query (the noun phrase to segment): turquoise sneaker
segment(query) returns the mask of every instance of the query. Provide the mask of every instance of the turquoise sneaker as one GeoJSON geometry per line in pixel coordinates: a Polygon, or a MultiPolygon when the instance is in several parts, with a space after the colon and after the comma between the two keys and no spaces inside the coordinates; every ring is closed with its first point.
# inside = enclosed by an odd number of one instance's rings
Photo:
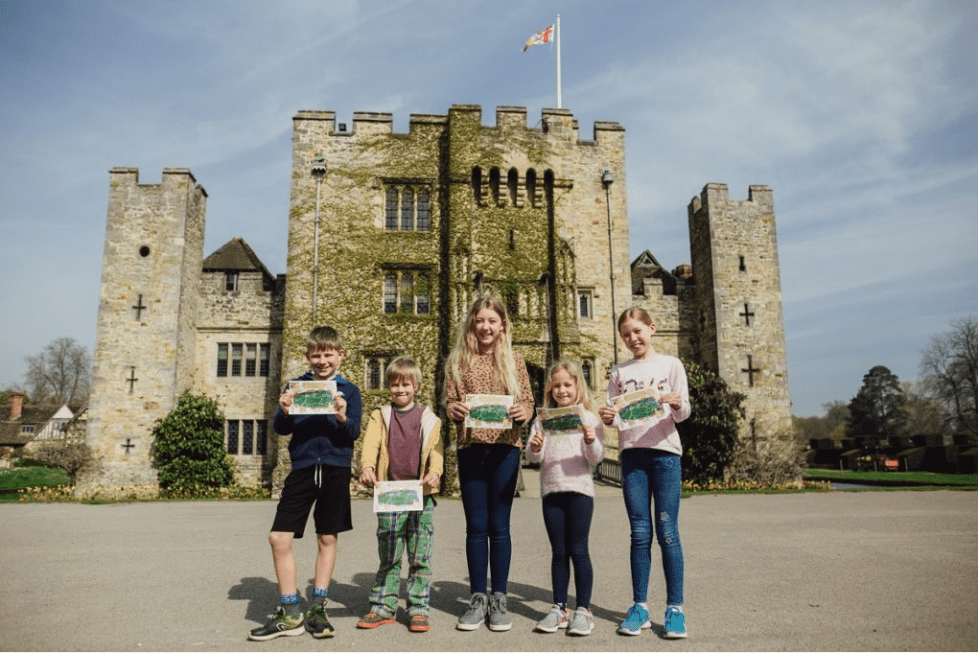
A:
{"type": "Polygon", "coordinates": [[[674,639],[687,638],[687,631],[685,621],[685,616],[681,608],[674,606],[670,606],[666,611],[664,617],[664,622],[665,638],[674,639]]]}
{"type": "Polygon", "coordinates": [[[639,604],[634,604],[628,611],[625,618],[620,624],[617,632],[621,634],[635,636],[640,635],[642,629],[651,628],[650,616],[648,611],[639,604]]]}

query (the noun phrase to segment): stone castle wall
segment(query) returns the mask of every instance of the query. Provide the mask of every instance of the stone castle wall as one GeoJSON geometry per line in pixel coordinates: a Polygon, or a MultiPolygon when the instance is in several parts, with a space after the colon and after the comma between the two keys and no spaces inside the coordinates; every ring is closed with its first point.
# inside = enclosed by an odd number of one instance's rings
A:
{"type": "Polygon", "coordinates": [[[294,120],[286,289],[260,272],[241,271],[237,290],[227,291],[222,270],[202,271],[205,193],[186,169],[166,169],[159,185],[140,185],[136,168],[112,170],[88,440],[104,460],[98,482],[119,485],[156,484],[150,456],[152,424],[169,411],[184,388],[215,398],[230,423],[267,430],[264,450],[227,440],[237,463],[239,483],[269,480],[280,487],[289,468],[287,439],[273,436],[271,420],[283,382],[306,371],[304,338],[314,325],[329,324],[339,329],[348,353],[339,371],[362,389],[365,415],[388,399],[382,370],[396,354],[416,357],[425,375],[418,401],[439,406],[444,378],[443,364],[473,298],[489,292],[504,298],[510,309],[515,345],[527,361],[536,389],[548,364],[559,355],[586,363],[596,397],[603,397],[609,367],[630,357],[614,329],[618,313],[635,304],[647,309],[658,325],[654,346],[663,353],[700,361],[749,398],[743,437],[763,440],[787,431],[790,412],[772,191],[752,185],[748,201],[730,201],[724,184],[709,184],[689,205],[692,277],[687,266],[666,280],[647,276],[633,295],[630,263],[624,129],[614,122],[595,122],[591,139],[582,139],[578,123],[567,109],[545,109],[533,128],[523,107],[498,107],[493,125],[483,125],[481,106],[454,104],[445,115],[411,115],[408,133],[394,133],[392,114],[355,112],[351,131],[330,111],[299,111],[294,120]],[[269,375],[217,375],[219,345],[269,346],[269,375]]]}
{"type": "Polygon", "coordinates": [[[613,343],[606,327],[612,318],[606,197],[600,178],[605,169],[612,170],[616,180],[610,198],[618,297],[628,297],[628,243],[623,129],[615,123],[596,123],[593,141],[581,141],[576,121],[566,110],[544,110],[540,128],[528,128],[525,108],[499,107],[494,126],[483,126],[481,107],[455,104],[446,115],[411,115],[408,134],[393,133],[391,114],[355,112],[352,131],[340,131],[333,112],[300,112],[294,117],[293,164],[289,240],[288,294],[283,337],[283,380],[305,370],[303,339],[313,324],[332,324],[340,328],[349,353],[341,372],[365,388],[365,410],[385,400],[386,390],[369,387],[370,360],[387,361],[397,353],[415,356],[426,375],[421,400],[434,405],[440,401],[441,363],[455,341],[455,330],[475,296],[488,292],[505,297],[511,309],[515,344],[539,375],[556,354],[590,358],[599,379],[610,362],[613,343]],[[387,229],[389,192],[403,199],[403,192],[428,194],[431,211],[427,228],[387,229]],[[385,278],[425,279],[429,304],[424,314],[415,309],[384,312],[385,278]],[[594,291],[593,315],[579,322],[576,313],[578,287],[594,291]],[[319,244],[314,236],[318,212],[319,244]],[[325,174],[313,173],[324,164],[325,174]]]}
{"type": "Polygon", "coordinates": [[[731,201],[725,184],[707,184],[699,197],[694,197],[688,208],[693,271],[696,278],[696,307],[701,323],[699,338],[703,362],[722,377],[731,388],[746,395],[747,418],[743,422],[741,438],[753,441],[791,439],[790,397],[787,373],[787,356],[783,322],[776,230],[772,190],[765,186],[751,185],[747,201],[731,201]]]}
{"type": "Polygon", "coordinates": [[[151,465],[152,425],[172,409],[180,392],[190,387],[195,358],[196,316],[203,248],[206,193],[187,169],[165,168],[161,184],[139,185],[137,168],[116,168],[111,171],[110,192],[86,443],[92,446],[102,465],[97,473],[81,479],[79,487],[156,487],[156,469],[151,465]]]}
{"type": "Polygon", "coordinates": [[[201,294],[195,356],[197,362],[192,391],[214,398],[227,420],[236,424],[238,445],[232,456],[235,461],[236,479],[241,485],[255,485],[267,482],[275,461],[275,440],[271,433],[270,421],[277,405],[280,390],[279,381],[281,374],[281,335],[284,299],[283,287],[266,287],[266,279],[260,271],[239,273],[238,290],[226,291],[224,271],[203,272],[201,279],[201,294]],[[238,343],[243,349],[254,347],[257,371],[251,376],[244,372],[237,376],[228,371],[225,376],[217,376],[218,345],[222,343],[231,346],[238,343]],[[268,375],[261,375],[261,345],[268,345],[268,375]],[[252,444],[246,446],[244,442],[246,435],[252,438],[252,444]],[[264,429],[264,432],[247,433],[246,429],[264,429]],[[254,439],[264,437],[264,446],[254,439]]]}

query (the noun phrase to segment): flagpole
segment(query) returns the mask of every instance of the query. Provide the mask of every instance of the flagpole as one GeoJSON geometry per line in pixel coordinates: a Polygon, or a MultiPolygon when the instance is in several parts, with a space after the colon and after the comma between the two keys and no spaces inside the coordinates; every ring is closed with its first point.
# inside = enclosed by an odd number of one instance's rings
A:
{"type": "Polygon", "coordinates": [[[556,47],[557,51],[556,62],[556,77],[557,109],[561,108],[561,54],[560,23],[560,16],[559,13],[556,17],[556,47]]]}

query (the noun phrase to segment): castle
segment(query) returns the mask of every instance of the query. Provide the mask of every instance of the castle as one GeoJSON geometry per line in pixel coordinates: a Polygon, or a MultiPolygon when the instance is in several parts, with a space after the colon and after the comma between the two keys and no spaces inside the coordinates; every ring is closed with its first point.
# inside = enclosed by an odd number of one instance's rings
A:
{"type": "Polygon", "coordinates": [[[764,446],[790,440],[790,402],[772,190],[751,185],[747,200],[732,201],[724,184],[708,184],[688,207],[692,262],[667,271],[648,250],[630,262],[624,128],[616,122],[595,122],[592,139],[582,139],[578,123],[567,109],[543,109],[539,127],[528,127],[525,108],[498,107],[494,126],[484,126],[479,105],[453,105],[445,115],[411,114],[408,133],[394,133],[392,114],[355,112],[351,130],[330,111],[299,111],[294,118],[287,274],[274,277],[242,239],[234,239],[206,258],[203,252],[206,193],[188,169],[167,168],[159,185],[139,185],[137,168],[110,170],[110,193],[87,440],[101,458],[101,468],[83,483],[111,487],[152,487],[157,483],[151,455],[153,423],[171,410],[185,389],[215,397],[226,416],[226,443],[242,483],[281,482],[287,469],[287,450],[268,431],[282,383],[305,370],[304,337],[315,324],[338,325],[349,353],[340,371],[363,389],[365,415],[388,397],[382,380],[385,363],[400,353],[415,356],[426,374],[419,400],[437,406],[445,358],[472,299],[488,291],[504,298],[512,319],[514,344],[524,357],[537,393],[547,365],[560,355],[580,360],[589,385],[602,397],[609,367],[628,357],[614,330],[617,314],[634,304],[647,309],[659,325],[653,343],[658,351],[702,363],[747,397],[742,437],[764,446]]]}

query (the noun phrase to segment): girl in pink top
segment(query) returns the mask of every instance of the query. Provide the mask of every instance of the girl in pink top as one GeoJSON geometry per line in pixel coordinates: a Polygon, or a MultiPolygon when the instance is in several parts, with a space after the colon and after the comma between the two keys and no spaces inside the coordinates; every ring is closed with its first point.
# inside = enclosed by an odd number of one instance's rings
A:
{"type": "Polygon", "coordinates": [[[550,367],[544,394],[545,407],[583,406],[583,423],[577,432],[559,434],[545,437],[540,416],[532,424],[527,451],[527,460],[541,463],[541,490],[544,520],[552,549],[551,573],[554,604],[550,611],[535,627],[542,632],[555,632],[561,628],[568,628],[568,633],[574,635],[588,635],[593,628],[593,617],[589,607],[593,580],[593,572],[588,550],[589,531],[594,508],[593,469],[601,461],[604,452],[601,422],[591,411],[591,399],[579,366],[571,361],[559,360],[550,367]],[[576,590],[577,606],[572,619],[568,618],[567,601],[571,562],[573,562],[576,590]]]}
{"type": "Polygon", "coordinates": [[[691,412],[685,368],[677,358],[656,353],[650,341],[657,327],[645,310],[635,307],[622,313],[618,321],[619,334],[634,358],[612,368],[608,384],[608,404],[599,408],[598,413],[605,425],[618,427],[620,431],[620,459],[622,470],[622,488],[631,531],[630,561],[634,603],[619,626],[618,632],[627,635],[640,635],[642,630],[652,626],[647,600],[653,529],[659,545],[666,583],[666,610],[664,616],[664,634],[666,638],[683,638],[687,636],[683,602],[684,562],[678,527],[682,479],[681,464],[682,447],[676,424],[688,418],[691,412]],[[657,421],[626,425],[612,404],[612,398],[634,391],[655,388],[665,415],[657,421]]]}

